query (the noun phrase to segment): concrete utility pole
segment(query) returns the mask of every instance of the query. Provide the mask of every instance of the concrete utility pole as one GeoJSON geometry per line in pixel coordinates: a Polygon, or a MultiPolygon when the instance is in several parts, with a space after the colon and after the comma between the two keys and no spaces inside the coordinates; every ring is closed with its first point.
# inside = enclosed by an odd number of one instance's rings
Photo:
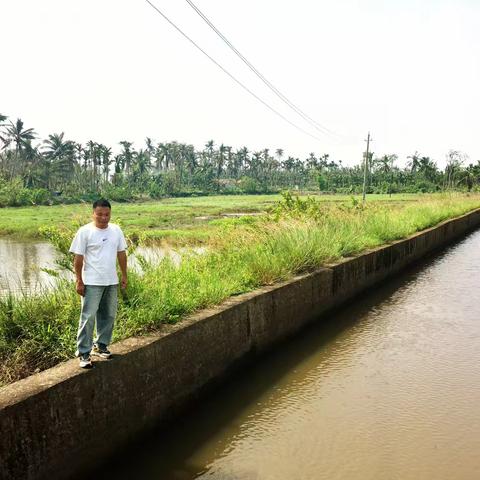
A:
{"type": "Polygon", "coordinates": [[[366,185],[367,171],[367,167],[369,159],[369,145],[371,140],[370,136],[370,132],[369,131],[367,138],[366,143],[367,141],[367,147],[364,162],[364,171],[363,190],[362,203],[365,204],[366,196],[366,185]]]}

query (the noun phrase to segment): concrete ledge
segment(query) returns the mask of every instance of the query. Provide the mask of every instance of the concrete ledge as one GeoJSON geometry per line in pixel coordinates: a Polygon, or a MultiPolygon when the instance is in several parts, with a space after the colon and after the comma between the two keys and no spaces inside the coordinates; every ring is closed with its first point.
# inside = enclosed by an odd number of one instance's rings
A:
{"type": "Polygon", "coordinates": [[[227,375],[229,370],[298,331],[307,323],[416,261],[426,254],[442,247],[480,225],[480,209],[399,241],[280,284],[267,287],[228,300],[217,308],[203,311],[173,326],[165,326],[157,334],[146,337],[127,339],[112,346],[116,357],[113,361],[98,361],[92,371],[81,371],[75,359],[0,389],[0,479],[16,479],[67,478],[84,467],[103,458],[144,430],[177,413],[187,402],[191,402],[212,382],[227,375]]]}

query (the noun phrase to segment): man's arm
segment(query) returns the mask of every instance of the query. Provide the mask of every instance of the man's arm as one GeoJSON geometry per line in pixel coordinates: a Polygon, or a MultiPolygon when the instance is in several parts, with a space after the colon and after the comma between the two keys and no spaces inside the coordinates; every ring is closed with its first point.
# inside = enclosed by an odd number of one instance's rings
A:
{"type": "Polygon", "coordinates": [[[76,290],[79,295],[84,296],[85,294],[85,286],[83,282],[82,275],[82,271],[84,260],[84,259],[83,255],[81,255],[75,254],[74,259],[74,269],[76,277],[76,290]]]}
{"type": "Polygon", "coordinates": [[[126,251],[124,250],[122,251],[117,252],[117,257],[121,272],[121,288],[124,289],[127,287],[127,258],[126,251]]]}

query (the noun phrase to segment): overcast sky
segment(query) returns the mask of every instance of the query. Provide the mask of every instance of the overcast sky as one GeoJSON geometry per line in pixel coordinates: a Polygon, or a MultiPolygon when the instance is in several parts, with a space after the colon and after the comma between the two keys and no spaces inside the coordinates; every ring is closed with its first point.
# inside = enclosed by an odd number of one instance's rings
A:
{"type": "Polygon", "coordinates": [[[244,91],[169,25],[145,0],[0,0],[0,29],[2,41],[0,80],[0,113],[24,120],[26,127],[34,127],[41,137],[64,131],[68,139],[84,142],[90,139],[118,148],[119,140],[131,140],[140,148],[146,135],[163,142],[175,140],[201,147],[210,139],[239,148],[245,145],[251,150],[284,148],[285,153],[304,158],[309,152],[326,153],[348,165],[360,161],[368,130],[372,132],[374,154],[397,153],[402,161],[416,150],[444,165],[445,154],[451,149],[464,151],[473,163],[480,159],[479,123],[480,103],[480,0],[193,0],[196,5],[259,71],[293,102],[316,121],[342,136],[338,138],[321,134],[276,98],[206,25],[185,0],[150,0],[238,79],[294,123],[320,137],[319,141],[297,130],[244,91]]]}

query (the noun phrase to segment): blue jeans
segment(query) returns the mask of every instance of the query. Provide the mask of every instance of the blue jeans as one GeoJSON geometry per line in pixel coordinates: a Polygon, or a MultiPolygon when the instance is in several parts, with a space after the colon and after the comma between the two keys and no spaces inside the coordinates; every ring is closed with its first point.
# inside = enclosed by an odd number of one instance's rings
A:
{"type": "Polygon", "coordinates": [[[81,314],[77,336],[77,355],[90,354],[93,344],[93,333],[96,319],[97,337],[95,343],[106,348],[110,344],[117,308],[117,297],[118,285],[101,286],[85,285],[85,294],[82,298],[81,314]]]}

